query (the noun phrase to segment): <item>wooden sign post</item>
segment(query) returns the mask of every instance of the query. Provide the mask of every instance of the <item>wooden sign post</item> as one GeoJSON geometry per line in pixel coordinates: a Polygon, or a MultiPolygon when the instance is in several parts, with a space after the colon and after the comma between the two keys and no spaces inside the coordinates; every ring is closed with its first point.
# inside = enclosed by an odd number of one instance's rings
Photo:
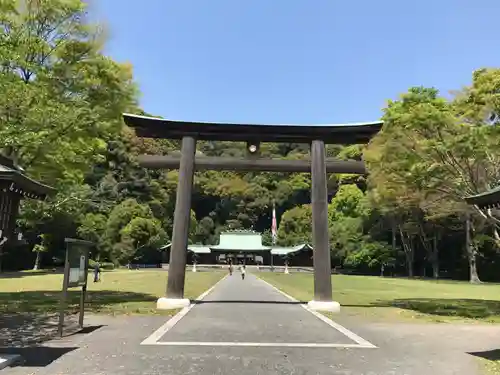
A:
{"type": "Polygon", "coordinates": [[[79,307],[79,327],[83,329],[84,309],[86,294],[89,263],[89,256],[90,250],[95,246],[92,242],[70,238],[65,238],[66,248],[66,252],[63,283],[60,305],[58,332],[60,337],[63,336],[65,312],[67,307],[68,289],[70,288],[81,287],[81,291],[79,307]]]}

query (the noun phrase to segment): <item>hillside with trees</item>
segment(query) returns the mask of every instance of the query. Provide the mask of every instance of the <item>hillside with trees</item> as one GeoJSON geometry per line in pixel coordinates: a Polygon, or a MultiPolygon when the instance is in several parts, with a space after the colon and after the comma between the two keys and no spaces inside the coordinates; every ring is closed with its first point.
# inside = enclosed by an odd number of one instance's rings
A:
{"type": "MultiPolygon", "coordinates": [[[[158,263],[162,260],[158,247],[170,241],[178,171],[145,170],[138,165],[136,156],[142,154],[173,154],[179,152],[179,141],[140,139],[123,123],[122,112],[146,114],[139,106],[139,93],[131,65],[118,62],[103,54],[105,35],[103,28],[89,23],[85,3],[79,0],[26,1],[24,8],[12,0],[0,2],[0,23],[3,28],[0,43],[0,149],[11,151],[29,176],[57,189],[57,194],[44,202],[24,200],[17,224],[25,241],[6,247],[1,258],[2,267],[9,270],[59,266],[63,259],[65,237],[76,237],[93,241],[98,245],[94,260],[121,265],[129,263],[158,263]]],[[[383,108],[383,131],[367,146],[328,146],[328,156],[343,159],[364,159],[369,170],[369,176],[331,175],[328,180],[330,241],[333,266],[359,273],[494,281],[500,280],[498,222],[464,203],[463,196],[482,192],[500,184],[500,69],[479,69],[472,74],[470,85],[446,100],[436,88],[413,87],[383,108]]],[[[265,240],[270,241],[272,203],[276,202],[279,227],[278,243],[284,245],[311,242],[310,174],[202,171],[195,174],[190,239],[192,243],[215,244],[221,231],[229,229],[253,229],[264,233],[265,240]]],[[[262,144],[261,157],[284,159],[308,158],[309,146],[300,144],[262,144]]],[[[243,143],[199,141],[196,152],[208,156],[244,157],[246,151],[243,143]]]]}

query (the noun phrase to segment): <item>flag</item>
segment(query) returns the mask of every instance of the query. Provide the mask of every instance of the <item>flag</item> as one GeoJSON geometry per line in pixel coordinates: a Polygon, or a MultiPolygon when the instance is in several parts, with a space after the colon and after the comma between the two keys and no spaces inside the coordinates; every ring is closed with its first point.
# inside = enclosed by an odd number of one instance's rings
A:
{"type": "Polygon", "coordinates": [[[272,219],[272,228],[271,226],[272,241],[273,245],[275,245],[277,240],[277,225],[276,216],[275,205],[273,202],[272,219]]]}

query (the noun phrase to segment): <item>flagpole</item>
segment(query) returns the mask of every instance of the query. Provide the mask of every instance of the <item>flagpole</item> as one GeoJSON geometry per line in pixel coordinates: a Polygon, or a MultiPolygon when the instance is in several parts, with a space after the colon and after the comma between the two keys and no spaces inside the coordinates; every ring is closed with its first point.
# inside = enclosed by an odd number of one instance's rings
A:
{"type": "MultiPolygon", "coordinates": [[[[272,240],[272,245],[275,246],[276,244],[276,237],[274,228],[275,224],[275,200],[273,199],[272,218],[271,230],[272,240]]],[[[271,271],[275,270],[274,269],[274,256],[271,251],[270,257],[271,255],[271,271]]]]}
{"type": "Polygon", "coordinates": [[[276,245],[277,233],[276,210],[275,212],[275,201],[273,198],[272,220],[272,229],[271,227],[272,234],[272,243],[274,247],[276,245]]]}

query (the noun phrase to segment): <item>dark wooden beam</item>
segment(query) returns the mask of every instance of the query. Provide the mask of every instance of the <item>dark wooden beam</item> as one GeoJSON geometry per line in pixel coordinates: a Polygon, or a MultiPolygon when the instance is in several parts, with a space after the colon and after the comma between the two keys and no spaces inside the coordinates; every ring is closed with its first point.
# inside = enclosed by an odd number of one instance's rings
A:
{"type": "Polygon", "coordinates": [[[178,299],[184,298],[185,271],[186,265],[188,238],[188,233],[190,222],[190,217],[193,177],[194,171],[194,164],[196,148],[196,140],[191,137],[184,137],[182,141],[182,145],[180,162],[178,166],[179,172],[173,227],[172,240],[167,286],[167,298],[178,299]]]}
{"type": "Polygon", "coordinates": [[[136,135],[140,137],[171,139],[181,139],[185,136],[195,137],[199,140],[242,141],[278,142],[293,143],[309,143],[315,139],[320,139],[327,144],[365,144],[380,131],[382,125],[381,121],[351,124],[328,124],[324,125],[314,124],[305,125],[289,124],[261,124],[221,123],[180,121],[130,114],[123,114],[125,123],[136,130],[136,135]]]}
{"type": "Polygon", "coordinates": [[[325,146],[324,142],[320,140],[312,141],[311,153],[312,157],[311,170],[312,190],[311,188],[312,222],[313,245],[314,251],[313,261],[314,267],[314,301],[327,302],[332,301],[331,266],[331,257],[329,243],[328,218],[327,181],[325,166],[326,162],[325,150],[325,146]]]}
{"type": "MultiPolygon", "coordinates": [[[[199,156],[195,158],[195,170],[224,170],[247,171],[286,172],[302,172],[307,173],[311,172],[311,160],[290,160],[268,159],[254,159],[252,158],[244,159],[221,157],[209,157],[199,156]]],[[[178,169],[180,164],[180,157],[176,156],[146,155],[141,155],[138,159],[141,166],[152,169],[178,169]]],[[[354,160],[346,161],[327,159],[325,163],[327,173],[366,174],[365,166],[363,162],[354,160]]]]}

